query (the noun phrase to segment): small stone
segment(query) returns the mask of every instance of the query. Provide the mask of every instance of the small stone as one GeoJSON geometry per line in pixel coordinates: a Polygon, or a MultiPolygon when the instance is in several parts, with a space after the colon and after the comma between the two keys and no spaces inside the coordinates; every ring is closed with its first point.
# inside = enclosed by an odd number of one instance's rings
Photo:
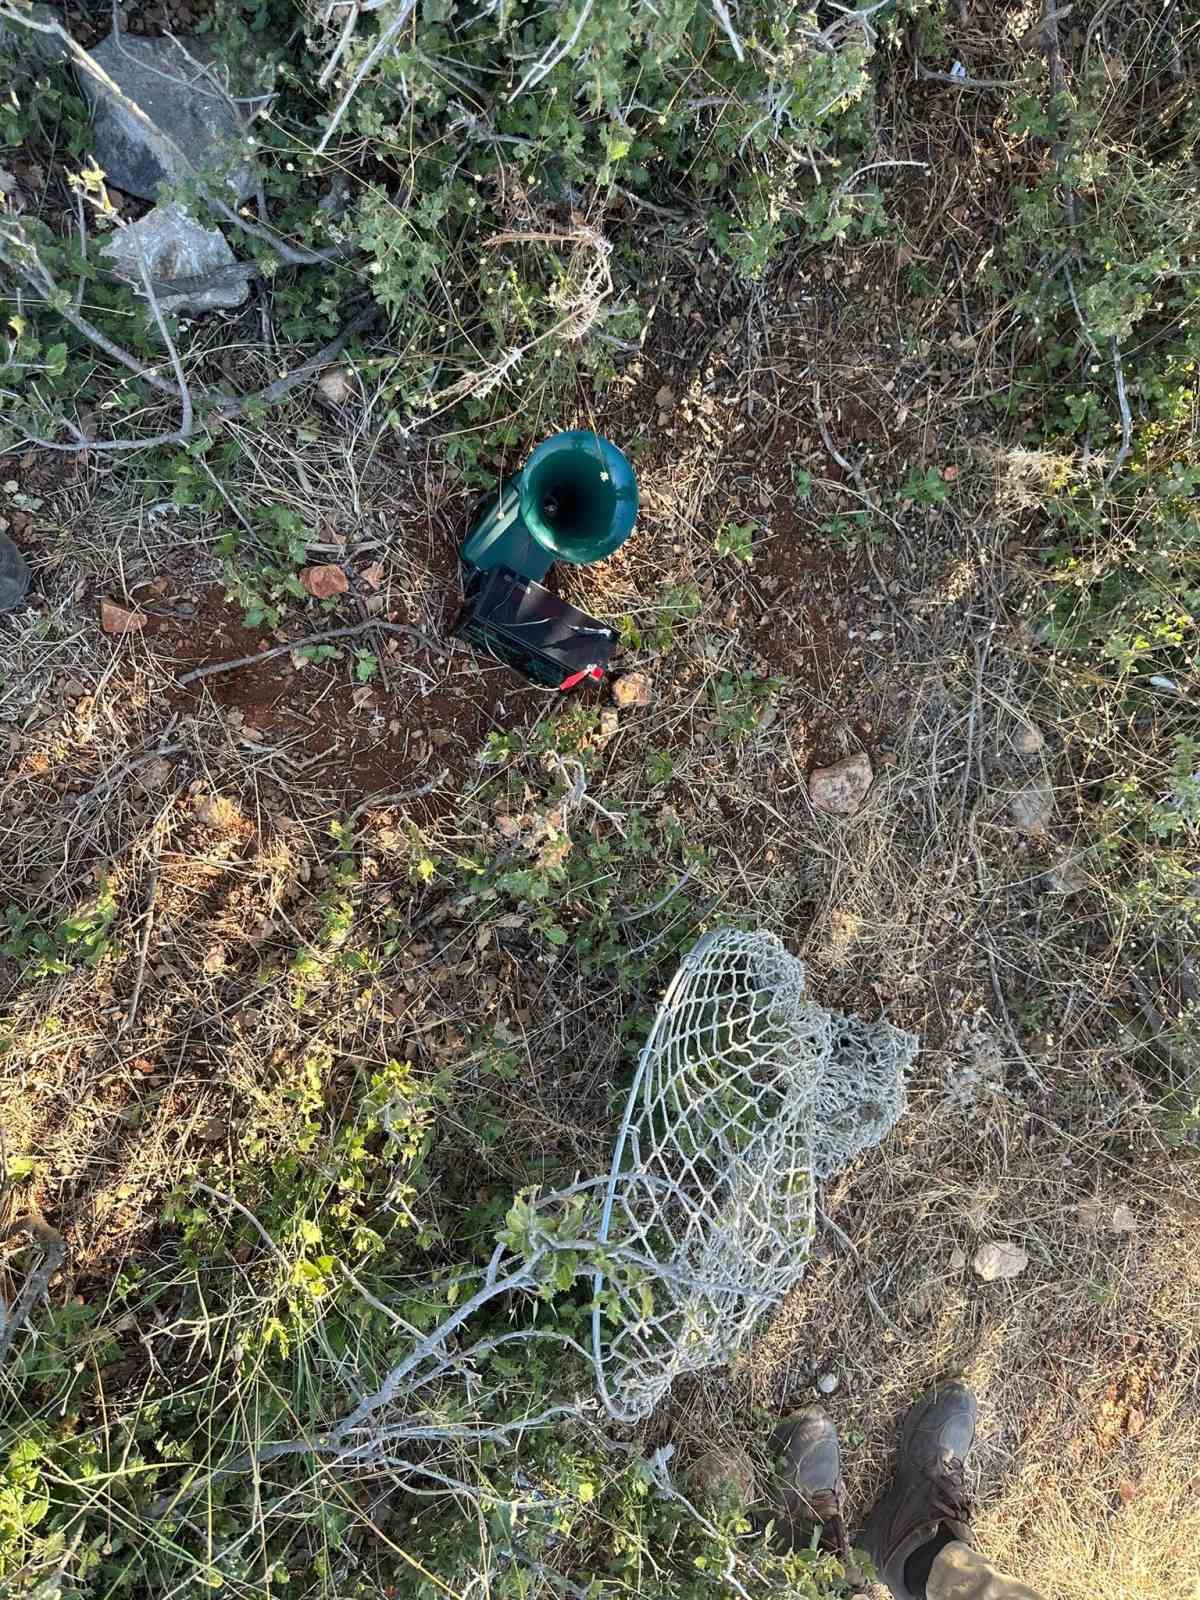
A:
{"type": "Polygon", "coordinates": [[[834,816],[852,816],[859,810],[873,782],[873,774],[869,759],[864,752],[856,752],[829,766],[814,769],[809,778],[809,793],[812,803],[817,809],[834,816]]]}
{"type": "Polygon", "coordinates": [[[136,775],[138,783],[144,792],[150,793],[163,789],[173,776],[173,767],[167,759],[159,757],[140,767],[136,775]]]}
{"type": "Polygon", "coordinates": [[[959,1248],[955,1248],[951,1253],[948,1262],[948,1268],[952,1271],[961,1271],[967,1265],[967,1257],[965,1252],[959,1248]]]}
{"type": "Polygon", "coordinates": [[[89,73],[79,70],[80,89],[94,111],[89,145],[109,184],[141,199],[156,201],[161,183],[192,180],[194,168],[204,172],[225,162],[230,169],[225,180],[239,202],[249,198],[255,187],[253,168],[245,161],[241,134],[231,102],[206,83],[196,64],[207,67],[217,60],[212,38],[190,36],[179,40],[111,33],[90,51],[94,60],[151,121],[151,130],[114,97],[111,91],[89,73]]]}
{"type": "Polygon", "coordinates": [[[239,307],[246,301],[250,289],[245,276],[223,283],[221,273],[237,263],[225,236],[218,230],[200,225],[176,202],[150,209],[141,219],[117,230],[100,246],[100,253],[112,266],[113,271],[145,297],[141,268],[142,261],[162,312],[197,314],[211,309],[239,307]],[[183,280],[189,280],[187,287],[174,287],[183,280]]]}
{"type": "Polygon", "coordinates": [[[839,1379],[837,1375],[831,1372],[826,1372],[818,1376],[814,1385],[815,1390],[823,1395],[831,1395],[839,1388],[839,1379]]]}
{"type": "Polygon", "coordinates": [[[195,802],[194,811],[196,818],[202,825],[219,830],[227,830],[236,826],[241,819],[237,806],[226,797],[218,795],[203,795],[195,802]]]}
{"type": "Polygon", "coordinates": [[[663,385],[657,392],[655,396],[655,403],[661,410],[668,411],[675,406],[675,397],[669,386],[663,385]]]}
{"type": "Polygon", "coordinates": [[[132,632],[140,631],[145,625],[147,619],[144,613],[133,611],[107,598],[103,598],[100,603],[100,622],[102,630],[112,636],[119,636],[132,632]]]}
{"type": "Polygon", "coordinates": [[[1080,893],[1088,887],[1090,881],[1081,858],[1077,856],[1065,855],[1055,861],[1050,867],[1046,875],[1049,889],[1054,893],[1065,896],[1080,893]]]}
{"type": "Polygon", "coordinates": [[[1054,812],[1053,796],[1049,787],[1041,783],[1030,783],[1013,793],[1009,801],[1009,814],[1017,831],[1032,837],[1040,837],[1046,834],[1054,812]]]}
{"type": "Polygon", "coordinates": [[[752,1504],[756,1498],[757,1486],[754,1465],[746,1451],[735,1447],[710,1449],[694,1463],[688,1475],[698,1499],[710,1507],[733,1501],[742,1506],[752,1504]]]}
{"type": "Polygon", "coordinates": [[[1030,756],[1042,751],[1044,744],[1044,737],[1037,725],[1030,722],[1022,722],[1017,725],[1012,734],[1012,743],[1015,750],[1021,755],[1030,756]]]}
{"type": "Polygon", "coordinates": [[[611,692],[613,700],[617,707],[624,709],[650,706],[653,697],[651,680],[647,674],[640,672],[626,673],[613,681],[611,692]]]}
{"type": "Polygon", "coordinates": [[[606,708],[600,712],[597,740],[599,744],[606,744],[619,732],[619,716],[617,710],[610,708],[606,708]]]}
{"type": "Polygon", "coordinates": [[[1137,1229],[1137,1220],[1130,1207],[1124,1204],[1120,1204],[1113,1208],[1108,1224],[1109,1230],[1118,1233],[1134,1233],[1137,1229]]]}
{"type": "Polygon", "coordinates": [[[349,582],[347,575],[339,565],[331,563],[308,567],[302,570],[299,575],[300,583],[308,594],[315,598],[324,599],[348,592],[349,582]]]}
{"type": "Polygon", "coordinates": [[[340,407],[347,403],[353,393],[348,369],[341,366],[330,366],[323,371],[317,381],[317,390],[324,400],[335,407],[340,407]]]}
{"type": "Polygon", "coordinates": [[[974,1270],[983,1281],[988,1282],[1016,1277],[1025,1270],[1029,1262],[1028,1252],[1021,1247],[1004,1242],[993,1242],[981,1246],[975,1254],[973,1261],[974,1270]]]}
{"type": "Polygon", "coordinates": [[[22,604],[28,589],[30,580],[30,571],[26,560],[11,539],[0,533],[0,611],[15,609],[22,604]]]}

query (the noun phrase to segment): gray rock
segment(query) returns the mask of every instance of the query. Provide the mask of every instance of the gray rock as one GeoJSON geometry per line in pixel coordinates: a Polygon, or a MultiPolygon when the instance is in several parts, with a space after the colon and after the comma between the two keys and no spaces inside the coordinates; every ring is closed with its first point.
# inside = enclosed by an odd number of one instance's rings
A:
{"type": "Polygon", "coordinates": [[[165,139],[158,139],[102,84],[80,68],[80,86],[93,111],[93,152],[109,183],[129,194],[154,201],[163,181],[180,181],[192,175],[188,162],[204,175],[229,164],[227,182],[239,201],[247,198],[254,188],[253,168],[241,156],[241,135],[232,105],[212,87],[196,64],[209,65],[216,55],[210,40],[193,36],[178,42],[165,38],[110,34],[90,52],[96,62],[184,155],[178,154],[165,139]]]}
{"type": "Polygon", "coordinates": [[[165,312],[197,313],[216,308],[234,308],[247,299],[248,285],[245,278],[228,281],[228,269],[237,265],[232,251],[222,232],[201,226],[175,202],[151,209],[144,217],[112,234],[101,248],[101,254],[112,264],[113,270],[140,290],[142,285],[138,253],[140,249],[160,307],[165,312]]]}
{"type": "Polygon", "coordinates": [[[1066,853],[1054,861],[1047,872],[1047,885],[1051,892],[1066,896],[1081,892],[1089,887],[1090,881],[1083,856],[1066,853]]]}
{"type": "MultiPolygon", "coordinates": [[[[25,26],[10,17],[0,17],[0,48],[15,46],[14,50],[18,63],[39,66],[59,64],[67,58],[68,52],[65,42],[59,36],[41,31],[37,28],[25,26]]],[[[62,23],[62,17],[47,5],[35,4],[29,9],[30,21],[37,23],[62,23]]]]}
{"type": "Polygon", "coordinates": [[[1009,800],[1009,813],[1014,825],[1020,832],[1033,837],[1045,836],[1054,815],[1053,794],[1047,785],[1037,782],[1030,782],[1012,794],[1009,800]]]}
{"type": "Polygon", "coordinates": [[[0,611],[16,609],[23,602],[29,586],[30,572],[27,562],[10,538],[0,533],[0,611]]]}

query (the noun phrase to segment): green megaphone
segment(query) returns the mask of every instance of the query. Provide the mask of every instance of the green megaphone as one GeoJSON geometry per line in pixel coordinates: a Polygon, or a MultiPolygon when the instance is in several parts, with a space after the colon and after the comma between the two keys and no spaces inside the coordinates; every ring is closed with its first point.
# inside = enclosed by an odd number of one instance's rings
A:
{"type": "Polygon", "coordinates": [[[556,559],[580,566],[604,559],[622,546],[632,530],[638,509],[637,479],[626,456],[612,442],[586,430],[569,430],[554,435],[537,446],[522,470],[502,485],[497,497],[488,503],[472,527],[459,552],[464,563],[479,572],[506,566],[533,582],[540,583],[556,559]]]}

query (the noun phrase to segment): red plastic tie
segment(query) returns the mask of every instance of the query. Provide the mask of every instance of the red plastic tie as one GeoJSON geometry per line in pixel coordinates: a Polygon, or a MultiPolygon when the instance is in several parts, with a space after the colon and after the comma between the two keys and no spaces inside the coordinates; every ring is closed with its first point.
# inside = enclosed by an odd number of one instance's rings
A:
{"type": "Polygon", "coordinates": [[[576,686],[587,677],[599,682],[603,676],[603,668],[593,665],[568,675],[558,687],[560,692],[568,690],[576,686]]]}

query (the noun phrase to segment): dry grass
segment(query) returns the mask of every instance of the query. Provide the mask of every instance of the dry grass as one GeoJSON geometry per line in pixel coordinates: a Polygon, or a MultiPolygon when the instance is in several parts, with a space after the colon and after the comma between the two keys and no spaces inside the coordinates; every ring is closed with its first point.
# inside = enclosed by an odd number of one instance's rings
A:
{"type": "MultiPolygon", "coordinates": [[[[886,1478],[898,1415],[933,1377],[963,1371],[982,1397],[979,1541],[1010,1570],[1058,1600],[1193,1595],[1200,1563],[1196,1164],[1170,1148],[1142,1037],[1114,1013],[1137,1009],[1131,967],[1159,1000],[1178,975],[1119,913],[1089,846],[1088,740],[1114,754],[1137,733],[1111,709],[1104,727],[1063,663],[1043,663],[1030,625],[1040,602],[1025,550],[1046,461],[1008,450],[987,430],[983,402],[1012,378],[1001,308],[964,287],[988,240],[958,223],[959,262],[942,262],[946,212],[994,191],[997,167],[978,98],[930,125],[931,188],[911,197],[902,240],[865,249],[847,295],[819,267],[801,267],[736,307],[726,287],[663,274],[659,333],[622,385],[552,421],[639,439],[644,510],[635,539],[599,572],[568,575],[572,598],[637,626],[655,703],[589,743],[589,797],[563,824],[576,852],[599,840],[614,852],[612,924],[641,965],[627,982],[600,983],[521,924],[503,929],[465,889],[464,858],[536,859],[556,768],[529,751],[495,768],[474,760],[488,730],[529,732],[549,701],[460,655],[384,657],[383,701],[415,730],[391,785],[363,787],[337,759],[306,767],[307,747],[238,720],[219,679],[187,705],[173,697],[178,664],[148,636],[100,637],[93,604],[101,592],[137,600],[163,571],[200,596],[217,584],[216,515],[131,514],[118,481],[79,479],[51,491],[39,562],[46,610],[5,624],[2,716],[12,758],[0,795],[6,899],[50,926],[90,902],[103,876],[118,906],[112,955],[32,984],[19,962],[0,963],[7,996],[0,1111],[7,1152],[34,1158],[31,1200],[69,1237],[70,1265],[53,1294],[107,1298],[120,1268],[173,1261],[158,1228],[165,1196],[200,1172],[235,1172],[250,1128],[271,1160],[293,1148],[293,1086],[306,1056],[342,1063],[331,1118],[352,1118],[350,1069],[406,1058],[455,1082],[427,1204],[446,1238],[471,1208],[527,1179],[604,1162],[614,1094],[676,937],[725,917],[773,926],[805,957],[821,1000],[888,1017],[924,1039],[901,1128],[832,1186],[824,1205],[855,1249],[824,1233],[804,1284],[742,1367],[681,1388],[646,1437],[677,1442],[685,1462],[719,1441],[759,1449],[779,1411],[808,1400],[815,1372],[834,1369],[854,1521],[886,1478]],[[837,823],[813,811],[806,778],[813,764],[865,746],[877,776],[861,814],[837,823]],[[736,737],[716,697],[724,675],[770,672],[782,683],[736,737]],[[910,466],[957,468],[945,507],[925,514],[896,500],[910,466]],[[969,1261],[991,1239],[1021,1244],[1030,1266],[1010,1283],[981,1284],[969,1261]],[[384,955],[353,970],[328,919],[344,895],[384,955]],[[713,553],[718,528],[750,520],[756,559],[748,569],[713,553]],[[684,869],[679,834],[695,859],[676,917],[636,921],[684,869]],[[844,541],[829,525],[865,505],[885,542],[844,541]],[[496,1038],[517,1056],[516,1080],[480,1088],[496,1038]],[[620,835],[636,817],[655,843],[647,858],[625,862],[620,835]],[[328,828],[350,818],[356,845],[343,882],[328,828]],[[936,289],[919,302],[905,288],[911,262],[928,268],[936,289]],[[436,797],[394,801],[446,765],[436,797]],[[964,122],[972,156],[939,162],[964,122]],[[1022,828],[1013,809],[1033,795],[1043,819],[1022,828]],[[506,1130],[498,1143],[480,1133],[481,1107],[506,1130]],[[812,474],[811,497],[796,501],[795,469],[812,474]],[[1132,1213],[1131,1231],[1105,1225],[1119,1205],[1132,1213]]],[[[401,459],[365,397],[341,418],[301,417],[312,439],[230,425],[243,450],[233,499],[294,509],[314,532],[314,558],[386,563],[382,605],[437,633],[454,580],[452,550],[473,495],[436,448],[401,459]]],[[[197,1348],[183,1311],[145,1345],[186,1372],[197,1348]]],[[[559,889],[547,908],[573,932],[591,903],[578,886],[559,889]]],[[[346,660],[303,677],[347,696],[355,689],[346,660]]],[[[288,614],[288,637],[325,625],[314,609],[288,614]]],[[[347,617],[379,615],[360,592],[347,617]]]]}

